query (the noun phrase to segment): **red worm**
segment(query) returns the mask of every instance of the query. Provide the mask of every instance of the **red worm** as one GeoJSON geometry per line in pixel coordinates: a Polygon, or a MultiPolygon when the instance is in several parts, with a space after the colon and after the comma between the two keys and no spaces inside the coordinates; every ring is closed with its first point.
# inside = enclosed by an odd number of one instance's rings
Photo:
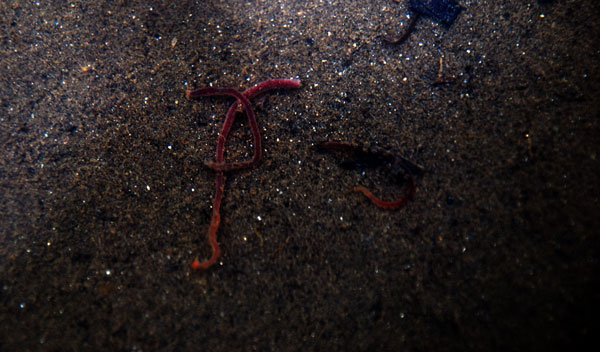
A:
{"type": "Polygon", "coordinates": [[[220,250],[217,239],[217,234],[221,219],[220,214],[220,207],[224,193],[225,177],[223,172],[253,166],[260,161],[262,154],[261,139],[256,119],[249,100],[262,93],[271,89],[286,88],[298,88],[302,85],[299,80],[278,79],[264,82],[241,93],[234,89],[228,88],[215,88],[209,87],[186,92],[186,97],[191,99],[203,96],[222,95],[234,96],[237,99],[228,110],[223,127],[219,134],[215,160],[214,162],[208,162],[207,165],[216,171],[216,189],[210,228],[209,229],[209,241],[212,251],[211,257],[201,263],[197,256],[191,265],[194,270],[205,270],[215,264],[220,254],[220,250]],[[226,164],[224,160],[224,155],[226,140],[236,116],[240,101],[247,115],[254,138],[255,153],[251,160],[242,162],[226,164]]]}
{"type": "Polygon", "coordinates": [[[366,188],[362,186],[356,186],[349,191],[358,191],[362,193],[371,200],[372,203],[381,208],[385,209],[394,210],[399,208],[405,205],[409,200],[413,200],[415,195],[416,187],[415,182],[411,177],[410,181],[411,183],[407,191],[406,196],[397,200],[393,201],[384,201],[379,198],[375,196],[366,188]]]}
{"type": "MultiPolygon", "coordinates": [[[[225,177],[223,171],[217,171],[216,180],[216,187],[215,198],[213,206],[213,213],[209,230],[209,240],[212,250],[212,254],[210,258],[202,262],[196,257],[192,264],[192,268],[196,270],[206,269],[212,266],[217,260],[220,254],[220,249],[217,240],[217,233],[220,222],[220,207],[224,193],[225,177]]],[[[249,100],[239,92],[233,89],[225,88],[203,88],[192,91],[186,94],[188,98],[193,98],[201,96],[222,95],[228,95],[236,98],[241,101],[249,120],[256,122],[249,100]]],[[[216,160],[221,163],[224,159],[224,148],[217,149],[216,160]]],[[[225,120],[233,120],[232,116],[235,112],[229,111],[225,120]]],[[[227,137],[222,132],[219,136],[219,142],[227,137]]],[[[257,139],[260,147],[260,134],[257,139]]],[[[256,125],[256,132],[258,130],[256,125]]]]}
{"type": "MultiPolygon", "coordinates": [[[[216,171],[229,171],[244,168],[248,168],[254,166],[261,160],[262,156],[261,140],[259,131],[254,114],[247,116],[252,130],[255,142],[254,147],[254,155],[251,160],[232,163],[226,163],[222,160],[210,161],[205,162],[206,165],[216,171]]],[[[241,94],[250,100],[263,93],[275,89],[301,88],[301,80],[283,79],[276,79],[263,82],[253,87],[248,89],[241,94]]],[[[227,117],[220,134],[217,146],[217,154],[225,148],[225,142],[233,124],[238,111],[239,102],[237,101],[232,104],[227,114],[227,117]]]]}
{"type": "MultiPolygon", "coordinates": [[[[317,143],[317,148],[321,150],[338,150],[352,153],[356,159],[355,161],[372,166],[389,162],[393,168],[400,168],[407,174],[404,178],[410,182],[406,195],[402,198],[392,201],[383,201],[366,188],[362,186],[357,186],[348,191],[350,192],[357,191],[362,193],[371,200],[372,203],[381,208],[390,210],[397,209],[405,205],[408,201],[413,200],[416,192],[416,184],[413,175],[419,176],[424,172],[423,168],[400,155],[394,155],[384,151],[374,149],[366,150],[354,144],[344,142],[332,141],[317,143]]],[[[346,165],[354,166],[355,162],[349,161],[346,165]]]]}

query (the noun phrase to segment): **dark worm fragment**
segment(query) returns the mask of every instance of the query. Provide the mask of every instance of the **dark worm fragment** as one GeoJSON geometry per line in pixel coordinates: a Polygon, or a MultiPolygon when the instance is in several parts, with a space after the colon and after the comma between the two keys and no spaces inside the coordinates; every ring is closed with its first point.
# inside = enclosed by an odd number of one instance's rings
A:
{"type": "Polygon", "coordinates": [[[403,34],[399,37],[395,39],[383,39],[390,44],[399,44],[405,41],[413,31],[419,17],[424,16],[431,18],[449,27],[455,20],[462,9],[462,7],[457,4],[455,0],[409,0],[409,9],[411,12],[411,17],[407,27],[403,34]]]}

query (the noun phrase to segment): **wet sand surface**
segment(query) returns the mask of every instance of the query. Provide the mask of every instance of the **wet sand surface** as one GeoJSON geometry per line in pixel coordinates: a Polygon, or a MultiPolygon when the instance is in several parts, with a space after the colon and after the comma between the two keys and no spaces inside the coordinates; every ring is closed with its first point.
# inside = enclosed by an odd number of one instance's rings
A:
{"type": "MultiPolygon", "coordinates": [[[[0,13],[0,350],[109,350],[314,351],[564,350],[595,337],[598,307],[599,149],[600,3],[593,1],[458,1],[465,8],[450,27],[422,17],[406,43],[387,45],[383,37],[398,35],[407,24],[407,1],[240,1],[163,1],[55,2],[2,1],[0,13]],[[264,157],[257,167],[227,174],[218,238],[223,253],[217,265],[197,273],[189,267],[194,257],[209,258],[208,235],[216,174],[203,163],[214,158],[218,133],[232,99],[221,96],[186,100],[185,89],[209,86],[245,89],[272,78],[300,78],[301,89],[271,92],[252,100],[263,139],[264,157]],[[340,155],[316,153],[315,144],[327,140],[345,141],[400,154],[425,167],[413,201],[398,211],[380,210],[359,193],[346,191],[361,184],[387,200],[403,196],[406,187],[382,168],[348,170],[340,167],[340,155]],[[439,75],[446,82],[433,85],[439,75]]],[[[253,153],[248,121],[239,118],[228,141],[227,160],[245,160],[253,153]]]]}

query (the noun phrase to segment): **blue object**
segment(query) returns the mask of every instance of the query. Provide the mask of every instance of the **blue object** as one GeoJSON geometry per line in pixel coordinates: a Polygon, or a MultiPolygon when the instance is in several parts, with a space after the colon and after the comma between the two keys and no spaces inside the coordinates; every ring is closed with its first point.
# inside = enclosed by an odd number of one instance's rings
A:
{"type": "Polygon", "coordinates": [[[409,8],[416,13],[433,18],[433,19],[446,25],[451,25],[458,15],[462,8],[457,4],[455,0],[409,0],[409,8]]]}

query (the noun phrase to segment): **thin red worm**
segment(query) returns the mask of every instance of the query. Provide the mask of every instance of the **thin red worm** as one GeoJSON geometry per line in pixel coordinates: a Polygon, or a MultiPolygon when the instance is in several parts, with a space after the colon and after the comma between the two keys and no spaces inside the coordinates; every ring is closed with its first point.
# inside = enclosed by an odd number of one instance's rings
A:
{"type": "MultiPolygon", "coordinates": [[[[213,211],[209,233],[209,243],[212,250],[212,254],[210,258],[202,262],[196,257],[192,263],[192,268],[196,270],[201,270],[206,269],[215,264],[220,254],[220,249],[217,240],[217,233],[220,222],[220,207],[224,193],[225,177],[223,171],[217,171],[216,180],[216,185],[215,198],[213,206],[213,211]]],[[[201,96],[222,95],[227,95],[232,96],[241,101],[244,108],[249,118],[255,120],[254,115],[249,100],[236,90],[227,88],[214,88],[210,87],[196,90],[192,92],[187,92],[187,97],[190,98],[201,96]]],[[[224,149],[217,148],[216,157],[217,162],[222,162],[224,159],[224,149]]],[[[234,111],[227,114],[226,120],[233,120],[234,111]]],[[[227,135],[219,134],[219,143],[223,138],[223,143],[227,135]]]]}
{"type": "Polygon", "coordinates": [[[372,203],[381,208],[392,210],[397,209],[405,205],[408,201],[413,200],[416,192],[416,183],[411,174],[421,175],[424,171],[422,167],[413,163],[402,156],[389,154],[389,153],[365,150],[358,146],[350,143],[334,141],[327,141],[317,144],[317,147],[326,150],[333,150],[352,151],[368,155],[372,158],[380,158],[384,160],[392,161],[394,165],[403,169],[409,174],[406,178],[410,181],[405,197],[392,201],[384,201],[377,197],[370,191],[366,188],[362,186],[356,186],[346,193],[357,191],[362,193],[371,200],[372,203]]]}
{"type": "Polygon", "coordinates": [[[394,210],[399,208],[405,205],[408,201],[413,199],[415,194],[416,188],[415,181],[411,178],[410,180],[411,184],[408,189],[405,197],[399,199],[394,201],[384,201],[379,198],[375,196],[366,188],[362,186],[357,186],[351,189],[350,192],[354,191],[358,191],[362,193],[371,200],[372,203],[381,208],[390,210],[394,210]]]}
{"type": "Polygon", "coordinates": [[[253,166],[260,161],[262,154],[261,141],[258,126],[249,100],[262,93],[272,89],[285,88],[299,88],[301,84],[300,80],[278,79],[264,82],[241,93],[233,89],[225,88],[203,88],[185,92],[187,98],[194,98],[202,96],[221,95],[228,95],[237,98],[228,111],[223,127],[219,134],[215,162],[210,162],[206,164],[216,171],[216,186],[215,199],[213,207],[213,213],[209,230],[209,240],[212,250],[212,254],[210,258],[202,262],[196,257],[191,266],[196,270],[202,270],[207,269],[215,264],[220,254],[220,249],[217,240],[217,233],[220,222],[220,207],[224,193],[225,178],[224,172],[236,169],[253,166]],[[224,163],[224,153],[226,140],[234,121],[238,110],[239,102],[241,102],[246,112],[253,134],[255,142],[255,153],[253,159],[248,161],[228,164],[224,163]]]}
{"type": "MultiPolygon", "coordinates": [[[[208,161],[204,164],[216,171],[230,171],[243,168],[248,168],[254,166],[261,160],[262,156],[261,138],[254,114],[252,116],[248,115],[248,119],[253,133],[253,137],[255,141],[254,148],[254,154],[252,159],[246,161],[231,163],[225,163],[224,160],[208,161]]],[[[301,87],[301,81],[289,79],[276,79],[263,82],[253,87],[248,89],[241,94],[249,100],[250,100],[263,93],[275,89],[282,89],[297,88],[301,87]]],[[[224,150],[226,141],[238,112],[239,101],[235,101],[232,105],[227,113],[227,117],[219,136],[217,147],[217,153],[224,150]]]]}

